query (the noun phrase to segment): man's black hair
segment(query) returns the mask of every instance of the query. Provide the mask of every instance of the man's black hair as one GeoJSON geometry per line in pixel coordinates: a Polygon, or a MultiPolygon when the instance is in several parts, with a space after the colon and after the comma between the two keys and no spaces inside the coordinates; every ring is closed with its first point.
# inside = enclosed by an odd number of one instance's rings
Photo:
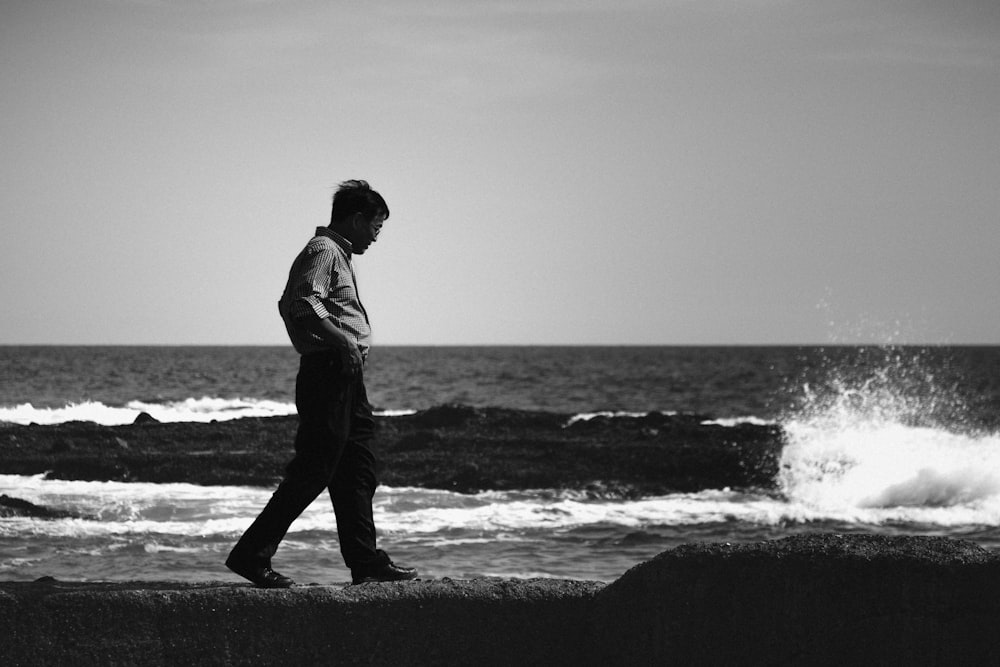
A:
{"type": "Polygon", "coordinates": [[[331,216],[331,224],[343,221],[359,212],[368,223],[377,217],[389,218],[389,210],[385,201],[379,193],[372,189],[365,180],[349,180],[341,183],[333,197],[331,216]]]}

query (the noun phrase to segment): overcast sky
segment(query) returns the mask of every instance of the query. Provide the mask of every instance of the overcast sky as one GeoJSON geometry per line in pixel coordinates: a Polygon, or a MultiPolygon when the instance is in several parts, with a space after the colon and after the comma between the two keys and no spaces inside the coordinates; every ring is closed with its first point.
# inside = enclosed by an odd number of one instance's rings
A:
{"type": "Polygon", "coordinates": [[[1000,343],[1000,4],[995,0],[551,0],[336,2],[325,0],[0,0],[0,304],[0,343],[197,344],[285,344],[276,304],[294,256],[327,216],[336,182],[364,177],[387,198],[391,214],[378,243],[356,261],[361,293],[380,344],[722,344],[863,342],[1000,343]]]}

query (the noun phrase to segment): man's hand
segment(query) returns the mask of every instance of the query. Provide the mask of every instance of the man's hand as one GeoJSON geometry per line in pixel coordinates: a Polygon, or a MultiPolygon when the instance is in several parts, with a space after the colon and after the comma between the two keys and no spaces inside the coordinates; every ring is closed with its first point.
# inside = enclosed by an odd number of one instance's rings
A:
{"type": "Polygon", "coordinates": [[[341,330],[329,319],[311,319],[304,324],[309,330],[338,351],[340,355],[342,375],[349,377],[357,375],[361,370],[363,361],[360,351],[355,341],[341,330]]]}
{"type": "Polygon", "coordinates": [[[361,370],[363,362],[361,353],[355,342],[349,337],[345,336],[342,344],[338,345],[337,349],[340,353],[341,363],[341,374],[347,377],[352,377],[358,375],[361,370]]]}

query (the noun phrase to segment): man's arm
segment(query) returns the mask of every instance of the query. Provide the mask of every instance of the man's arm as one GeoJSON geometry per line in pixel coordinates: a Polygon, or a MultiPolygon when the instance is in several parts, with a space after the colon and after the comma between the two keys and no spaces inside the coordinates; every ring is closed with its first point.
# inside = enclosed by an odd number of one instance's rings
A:
{"type": "Polygon", "coordinates": [[[309,246],[298,258],[293,269],[295,280],[290,282],[291,299],[289,305],[289,316],[295,319],[309,332],[340,353],[342,372],[348,376],[357,374],[360,370],[362,363],[361,355],[356,343],[352,338],[335,325],[322,301],[321,295],[325,293],[333,280],[334,268],[334,256],[331,250],[314,249],[310,252],[309,246]]]}
{"type": "Polygon", "coordinates": [[[362,356],[354,340],[335,325],[330,318],[321,318],[309,317],[304,319],[303,323],[306,329],[340,352],[343,374],[349,376],[356,375],[362,367],[362,356]]]}

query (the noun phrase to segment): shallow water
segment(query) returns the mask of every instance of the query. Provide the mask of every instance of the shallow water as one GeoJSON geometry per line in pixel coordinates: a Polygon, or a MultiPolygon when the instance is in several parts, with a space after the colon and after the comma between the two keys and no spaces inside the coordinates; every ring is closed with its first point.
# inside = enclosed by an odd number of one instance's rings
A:
{"type": "MultiPolygon", "coordinates": [[[[634,565],[672,547],[689,542],[762,540],[808,532],[946,535],[972,539],[987,547],[1000,548],[1000,502],[994,492],[974,500],[956,496],[954,502],[903,506],[856,503],[832,483],[826,496],[818,498],[809,482],[788,495],[718,490],[637,499],[589,499],[580,494],[542,490],[509,492],[491,491],[472,495],[413,488],[381,488],[377,494],[375,507],[380,543],[399,562],[418,565],[424,577],[534,576],[612,581],[634,565]]],[[[0,519],[0,579],[27,580],[47,575],[70,580],[130,579],[199,581],[228,578],[221,564],[234,542],[270,496],[270,490],[247,487],[201,487],[196,485],[57,481],[38,477],[0,476],[0,492],[51,507],[79,512],[89,519],[0,519]]],[[[294,523],[275,560],[276,567],[303,582],[338,583],[350,577],[339,556],[332,511],[322,496],[294,523]]]]}

